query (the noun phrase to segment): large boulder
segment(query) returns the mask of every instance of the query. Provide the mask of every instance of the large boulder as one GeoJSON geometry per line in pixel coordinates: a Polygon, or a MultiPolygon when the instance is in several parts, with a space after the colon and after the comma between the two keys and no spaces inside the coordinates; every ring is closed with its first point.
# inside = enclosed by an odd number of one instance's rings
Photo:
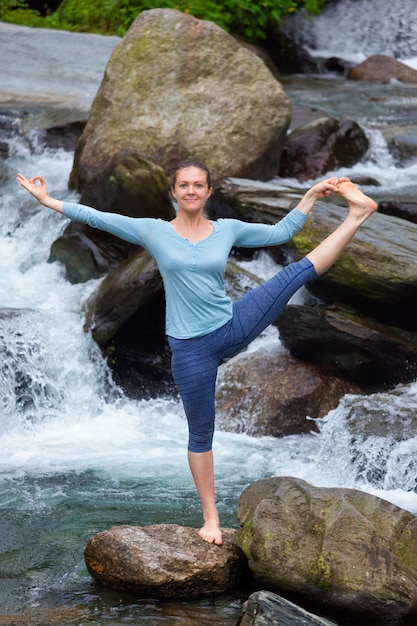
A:
{"type": "MultiPolygon", "coordinates": [[[[359,230],[332,268],[308,286],[314,294],[328,301],[336,300],[353,307],[366,316],[374,317],[379,322],[410,330],[416,330],[417,310],[417,225],[403,219],[377,213],[372,216],[359,230]]],[[[295,258],[301,258],[322,241],[327,234],[334,230],[346,214],[345,209],[332,203],[327,204],[313,211],[302,230],[294,237],[293,242],[297,249],[295,258]]]]}
{"type": "Polygon", "coordinates": [[[84,554],[86,565],[93,578],[103,584],[118,589],[134,592],[136,596],[158,598],[191,598],[209,596],[231,590],[242,584],[247,573],[247,566],[241,551],[235,545],[233,539],[236,530],[224,529],[223,534],[224,544],[220,546],[203,542],[194,529],[172,524],[161,524],[143,527],[119,526],[97,533],[87,543],[84,554]]]}
{"type": "Polygon", "coordinates": [[[318,429],[313,419],[325,416],[331,409],[335,408],[342,397],[347,393],[361,393],[359,388],[324,368],[303,362],[286,354],[278,346],[274,349],[260,349],[241,354],[223,364],[219,370],[216,395],[216,427],[222,430],[245,433],[252,436],[268,435],[277,437],[310,432],[318,429]]]}
{"type": "Polygon", "coordinates": [[[267,179],[277,174],[279,160],[290,118],[290,102],[282,87],[259,57],[241,45],[231,36],[215,24],[172,9],[153,9],[140,14],[113,53],[107,65],[104,78],[93,103],[88,122],[76,150],[70,185],[81,192],[92,178],[105,166],[116,152],[133,147],[154,160],[166,170],[170,170],[182,158],[192,156],[204,161],[211,169],[215,178],[233,175],[267,179]]]}
{"type": "Polygon", "coordinates": [[[357,623],[380,626],[414,622],[417,615],[417,518],[409,512],[372,495],[352,489],[332,488],[316,488],[299,479],[283,477],[260,480],[249,486],[242,494],[239,501],[238,516],[241,527],[234,539],[246,554],[256,587],[280,593],[285,592],[294,594],[325,609],[325,613],[339,611],[346,619],[354,617],[357,623]]]}

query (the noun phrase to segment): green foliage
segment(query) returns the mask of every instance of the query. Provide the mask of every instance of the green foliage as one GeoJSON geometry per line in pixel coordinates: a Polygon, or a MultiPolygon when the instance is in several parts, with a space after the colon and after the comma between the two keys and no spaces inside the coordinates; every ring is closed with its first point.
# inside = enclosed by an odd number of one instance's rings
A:
{"type": "Polygon", "coordinates": [[[27,9],[27,6],[24,0],[0,0],[0,19],[3,19],[3,16],[9,12],[17,8],[22,7],[26,7],[27,9]]]}
{"type": "Polygon", "coordinates": [[[271,26],[277,26],[286,16],[303,8],[309,12],[317,14],[329,0],[224,0],[220,3],[216,0],[91,0],[64,0],[55,13],[50,14],[43,18],[37,13],[25,8],[25,0],[0,0],[0,19],[24,25],[39,26],[82,32],[90,32],[123,36],[133,21],[142,11],[157,8],[173,8],[192,15],[200,19],[213,21],[227,31],[251,41],[262,40],[271,26]]]}

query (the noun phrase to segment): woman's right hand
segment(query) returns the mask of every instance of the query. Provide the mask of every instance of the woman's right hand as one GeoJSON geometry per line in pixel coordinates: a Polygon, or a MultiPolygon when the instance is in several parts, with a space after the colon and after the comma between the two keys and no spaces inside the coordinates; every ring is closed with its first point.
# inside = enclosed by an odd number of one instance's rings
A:
{"type": "Polygon", "coordinates": [[[45,179],[39,175],[28,179],[22,174],[18,172],[16,179],[19,184],[27,190],[30,194],[36,198],[39,203],[54,210],[62,213],[63,202],[50,197],[45,179]]]}
{"type": "Polygon", "coordinates": [[[22,174],[18,173],[16,180],[22,186],[42,204],[42,201],[48,197],[48,188],[46,182],[42,176],[38,176],[28,179],[22,174]]]}

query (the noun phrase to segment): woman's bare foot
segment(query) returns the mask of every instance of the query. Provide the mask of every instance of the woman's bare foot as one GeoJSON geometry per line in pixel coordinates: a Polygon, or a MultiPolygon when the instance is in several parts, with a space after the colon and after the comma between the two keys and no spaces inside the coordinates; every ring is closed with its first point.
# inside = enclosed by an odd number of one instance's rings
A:
{"type": "Polygon", "coordinates": [[[220,529],[218,521],[214,520],[207,520],[204,524],[202,528],[198,531],[198,535],[206,542],[218,545],[222,545],[223,542],[221,529],[220,529]]]}
{"type": "Polygon", "coordinates": [[[360,221],[364,221],[373,213],[377,210],[378,206],[374,200],[367,196],[353,183],[347,178],[339,178],[339,187],[337,193],[346,200],[349,206],[349,211],[350,215],[360,221]]]}

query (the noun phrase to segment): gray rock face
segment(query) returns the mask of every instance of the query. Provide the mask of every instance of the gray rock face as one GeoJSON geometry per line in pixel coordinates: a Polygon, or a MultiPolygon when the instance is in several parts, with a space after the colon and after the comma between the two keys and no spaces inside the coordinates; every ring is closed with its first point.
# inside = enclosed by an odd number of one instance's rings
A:
{"type": "Polygon", "coordinates": [[[171,9],[155,9],[141,13],[113,53],[107,65],[104,78],[93,103],[89,119],[75,155],[71,185],[82,191],[90,178],[106,165],[113,154],[125,148],[134,147],[169,171],[182,158],[192,156],[204,161],[211,169],[215,178],[232,175],[269,178],[277,173],[280,155],[290,119],[290,101],[281,86],[260,58],[242,46],[222,29],[214,24],[171,9]]]}
{"type": "Polygon", "coordinates": [[[242,529],[236,534],[236,542],[245,552],[257,587],[277,592],[284,591],[300,594],[318,605],[327,606],[357,618],[359,623],[384,625],[401,623],[402,619],[416,617],[417,577],[417,518],[410,513],[374,496],[356,490],[336,488],[316,488],[299,479],[282,477],[262,480],[251,484],[242,494],[239,503],[238,516],[242,529]]]}

